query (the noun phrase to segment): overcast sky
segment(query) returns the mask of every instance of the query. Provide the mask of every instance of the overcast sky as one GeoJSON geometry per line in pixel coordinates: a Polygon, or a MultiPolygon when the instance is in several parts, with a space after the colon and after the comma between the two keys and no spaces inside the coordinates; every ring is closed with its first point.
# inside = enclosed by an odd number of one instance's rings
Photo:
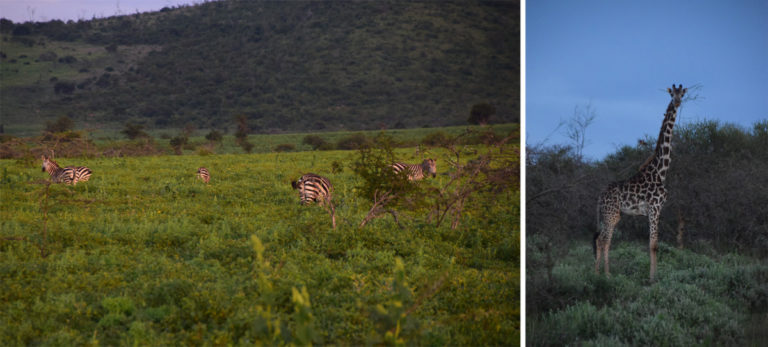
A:
{"type": "Polygon", "coordinates": [[[201,3],[201,0],[81,0],[77,1],[69,0],[0,0],[0,17],[9,19],[16,23],[30,21],[43,22],[58,19],[65,21],[72,20],[76,21],[80,19],[87,20],[97,17],[97,18],[151,11],[157,11],[164,7],[171,7],[183,4],[201,3]]]}
{"type": "Polygon", "coordinates": [[[575,107],[591,106],[596,116],[594,123],[588,130],[585,155],[598,160],[623,145],[634,145],[645,136],[657,137],[670,96],[664,91],[674,83],[686,86],[699,85],[699,100],[683,104],[678,116],[678,124],[704,119],[735,123],[747,127],[762,119],[768,119],[768,0],[714,1],[692,0],[664,1],[617,1],[599,0],[577,1],[536,0],[527,2],[526,73],[526,131],[528,144],[546,143],[552,144],[569,142],[561,130],[553,133],[560,120],[568,120],[573,116],[575,107]]]}

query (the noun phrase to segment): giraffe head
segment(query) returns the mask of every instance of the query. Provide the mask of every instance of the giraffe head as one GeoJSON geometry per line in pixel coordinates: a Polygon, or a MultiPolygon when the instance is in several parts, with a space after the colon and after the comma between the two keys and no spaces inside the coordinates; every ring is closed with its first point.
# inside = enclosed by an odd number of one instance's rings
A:
{"type": "Polygon", "coordinates": [[[673,83],[672,88],[667,88],[668,93],[669,93],[673,100],[675,106],[680,106],[683,97],[687,90],[687,88],[683,88],[681,83],[677,89],[673,83]]]}

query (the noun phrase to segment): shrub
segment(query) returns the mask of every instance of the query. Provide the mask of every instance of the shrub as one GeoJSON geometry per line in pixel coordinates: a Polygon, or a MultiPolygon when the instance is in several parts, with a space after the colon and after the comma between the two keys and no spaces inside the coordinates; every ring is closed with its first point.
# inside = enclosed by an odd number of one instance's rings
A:
{"type": "Polygon", "coordinates": [[[496,110],[494,106],[487,103],[482,103],[473,105],[468,120],[469,124],[478,124],[482,125],[488,123],[491,116],[495,114],[496,110]]]}
{"type": "Polygon", "coordinates": [[[174,137],[170,140],[170,144],[173,149],[175,154],[180,155],[182,154],[182,148],[188,143],[188,139],[186,136],[182,135],[177,135],[179,136],[174,137]]]}
{"type": "Polygon", "coordinates": [[[208,141],[213,142],[219,143],[221,142],[223,138],[223,134],[220,132],[216,130],[211,130],[205,137],[208,141]]]}
{"type": "Polygon", "coordinates": [[[306,135],[303,139],[302,143],[309,145],[315,150],[324,150],[329,149],[333,146],[326,141],[318,135],[306,135]]]}
{"type": "Polygon", "coordinates": [[[120,132],[127,137],[132,140],[141,137],[150,137],[147,133],[143,131],[144,127],[143,125],[129,122],[125,124],[125,128],[120,132]]]}
{"type": "Polygon", "coordinates": [[[366,146],[371,144],[371,140],[367,138],[364,134],[359,133],[340,139],[337,143],[337,149],[346,150],[355,150],[363,148],[366,146]]]}
{"type": "Polygon", "coordinates": [[[75,90],[75,84],[74,82],[64,81],[59,81],[54,84],[54,92],[57,94],[72,94],[75,90]]]}
{"type": "Polygon", "coordinates": [[[434,132],[429,134],[422,139],[421,143],[428,146],[442,146],[447,144],[448,140],[448,136],[444,132],[440,131],[434,132]]]}
{"type": "Polygon", "coordinates": [[[291,144],[278,144],[274,149],[275,152],[283,152],[294,151],[295,149],[295,145],[291,144]]]}
{"type": "Polygon", "coordinates": [[[46,132],[55,133],[65,132],[66,131],[71,130],[74,125],[74,121],[67,116],[61,116],[54,122],[47,121],[45,130],[46,132]]]}

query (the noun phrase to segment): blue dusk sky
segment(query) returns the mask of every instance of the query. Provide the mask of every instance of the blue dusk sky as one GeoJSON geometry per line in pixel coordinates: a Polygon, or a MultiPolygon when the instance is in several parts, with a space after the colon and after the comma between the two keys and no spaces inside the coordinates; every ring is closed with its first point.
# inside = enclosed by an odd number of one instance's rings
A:
{"type": "Polygon", "coordinates": [[[768,119],[768,0],[729,1],[568,1],[538,0],[526,2],[526,141],[528,145],[544,144],[548,145],[569,143],[563,128],[555,131],[560,121],[572,119],[576,107],[583,109],[589,104],[596,117],[587,131],[584,153],[590,159],[601,159],[624,145],[636,145],[638,138],[657,137],[670,96],[665,91],[674,83],[689,86],[698,85],[698,100],[684,103],[678,114],[677,125],[706,119],[736,124],[749,129],[756,121],[768,119]]]}

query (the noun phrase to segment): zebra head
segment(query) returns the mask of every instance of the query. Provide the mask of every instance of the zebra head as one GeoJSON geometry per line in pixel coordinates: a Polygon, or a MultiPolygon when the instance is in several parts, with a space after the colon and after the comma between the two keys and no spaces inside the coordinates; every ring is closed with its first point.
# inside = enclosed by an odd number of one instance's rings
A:
{"type": "Polygon", "coordinates": [[[52,164],[52,162],[46,155],[42,155],[41,157],[42,161],[42,172],[46,172],[48,167],[56,164],[52,164]]]}
{"type": "Polygon", "coordinates": [[[299,187],[299,183],[300,179],[298,179],[294,181],[291,181],[291,185],[293,189],[298,189],[299,187]]]}
{"type": "Polygon", "coordinates": [[[436,177],[436,163],[435,159],[433,159],[429,158],[424,160],[421,165],[423,170],[426,174],[431,174],[433,178],[436,177]]]}

